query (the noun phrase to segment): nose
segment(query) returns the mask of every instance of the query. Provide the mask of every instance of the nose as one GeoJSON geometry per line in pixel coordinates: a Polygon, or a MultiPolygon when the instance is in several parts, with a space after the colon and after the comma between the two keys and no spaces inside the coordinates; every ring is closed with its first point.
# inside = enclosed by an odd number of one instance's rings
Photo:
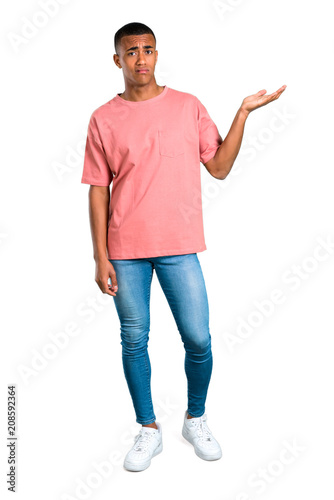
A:
{"type": "Polygon", "coordinates": [[[144,53],[141,51],[138,52],[137,64],[140,64],[145,63],[146,60],[145,59],[144,53]]]}

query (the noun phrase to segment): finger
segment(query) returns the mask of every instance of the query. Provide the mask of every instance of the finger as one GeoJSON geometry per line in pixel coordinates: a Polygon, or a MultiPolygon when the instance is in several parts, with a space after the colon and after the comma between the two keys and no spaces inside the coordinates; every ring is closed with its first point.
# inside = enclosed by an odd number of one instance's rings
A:
{"type": "Polygon", "coordinates": [[[107,289],[102,289],[102,292],[109,295],[116,296],[116,291],[113,291],[110,287],[109,285],[107,289]]]}
{"type": "Polygon", "coordinates": [[[115,291],[119,290],[118,289],[118,285],[116,275],[117,274],[113,271],[112,270],[109,274],[109,277],[108,282],[110,279],[110,283],[107,284],[115,291]]]}
{"type": "Polygon", "coordinates": [[[278,92],[278,91],[274,94],[276,94],[274,99],[275,99],[279,98],[285,89],[282,90],[278,92]]]}
{"type": "MultiPolygon", "coordinates": [[[[118,288],[116,278],[113,279],[114,283],[109,283],[109,279],[108,282],[108,289],[110,293],[110,294],[115,295],[118,290],[118,288]]],[[[110,280],[111,282],[111,279],[110,280]]]]}
{"type": "Polygon", "coordinates": [[[109,288],[109,282],[105,283],[100,280],[97,281],[98,285],[101,291],[106,294],[115,296],[116,294],[116,290],[114,291],[109,288]]]}
{"type": "Polygon", "coordinates": [[[273,92],[275,93],[270,94],[267,96],[266,97],[271,98],[274,97],[272,98],[276,97],[276,96],[278,92],[278,91],[273,92]]]}
{"type": "Polygon", "coordinates": [[[286,87],[287,86],[283,86],[274,93],[275,94],[275,98],[279,97],[284,91],[286,87]]]}
{"type": "Polygon", "coordinates": [[[271,94],[265,97],[274,97],[274,98],[279,95],[285,90],[286,86],[287,85],[283,85],[283,86],[278,89],[278,90],[271,94]]]}
{"type": "Polygon", "coordinates": [[[278,98],[280,94],[281,93],[274,92],[276,93],[274,93],[267,97],[269,98],[268,102],[270,102],[278,98]]]}

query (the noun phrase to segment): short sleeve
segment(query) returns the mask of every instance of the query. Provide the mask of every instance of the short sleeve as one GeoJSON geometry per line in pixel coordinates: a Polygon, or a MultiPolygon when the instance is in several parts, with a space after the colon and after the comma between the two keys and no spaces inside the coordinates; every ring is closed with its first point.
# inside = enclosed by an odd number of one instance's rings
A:
{"type": "Polygon", "coordinates": [[[94,133],[94,119],[91,117],[88,128],[85,151],[83,170],[81,181],[82,183],[100,186],[110,186],[113,176],[105,154],[103,146],[101,142],[94,133]]]}
{"type": "Polygon", "coordinates": [[[202,103],[197,99],[198,109],[198,119],[199,141],[199,149],[200,161],[204,164],[214,157],[217,150],[223,141],[220,135],[217,127],[211,118],[208,112],[202,103]]]}

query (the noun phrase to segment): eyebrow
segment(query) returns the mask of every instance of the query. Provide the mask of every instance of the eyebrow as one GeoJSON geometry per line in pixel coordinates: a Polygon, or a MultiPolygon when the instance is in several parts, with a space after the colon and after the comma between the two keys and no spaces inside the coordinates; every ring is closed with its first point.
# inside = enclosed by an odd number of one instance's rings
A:
{"type": "MultiPolygon", "coordinates": [[[[128,51],[135,50],[139,48],[138,46],[133,46],[135,47],[132,47],[126,50],[126,52],[128,51]]],[[[143,48],[147,49],[148,48],[154,48],[153,46],[149,45],[145,45],[143,48]]]]}

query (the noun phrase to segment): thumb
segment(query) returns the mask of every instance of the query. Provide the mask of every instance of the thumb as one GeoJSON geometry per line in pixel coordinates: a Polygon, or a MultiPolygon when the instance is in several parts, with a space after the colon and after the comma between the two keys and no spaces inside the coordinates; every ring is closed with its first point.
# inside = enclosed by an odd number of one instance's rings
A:
{"type": "Polygon", "coordinates": [[[109,274],[110,278],[109,278],[111,282],[111,286],[110,287],[113,291],[117,291],[118,289],[118,285],[116,277],[116,275],[114,272],[109,274]]]}

